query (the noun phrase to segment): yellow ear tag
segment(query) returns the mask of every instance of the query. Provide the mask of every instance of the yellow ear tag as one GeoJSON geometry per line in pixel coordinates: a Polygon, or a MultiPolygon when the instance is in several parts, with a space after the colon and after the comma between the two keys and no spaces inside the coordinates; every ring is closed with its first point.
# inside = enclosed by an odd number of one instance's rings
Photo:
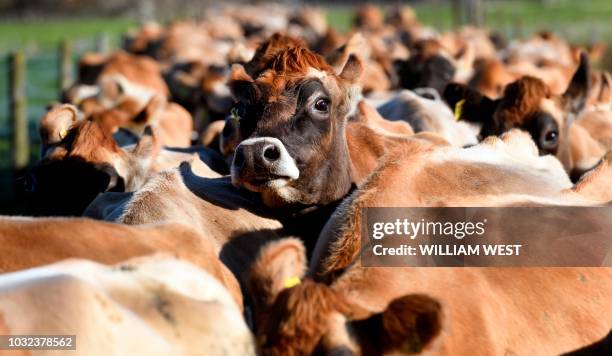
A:
{"type": "Polygon", "coordinates": [[[239,122],[241,119],[240,115],[238,115],[238,112],[236,108],[232,108],[230,111],[230,115],[231,119],[237,122],[239,122]]]}
{"type": "Polygon", "coordinates": [[[68,131],[66,129],[62,129],[59,133],[60,140],[63,140],[67,135],[68,131]]]}
{"type": "Polygon", "coordinates": [[[301,281],[299,277],[297,276],[293,276],[285,279],[284,284],[284,286],[286,289],[291,288],[301,283],[301,281]]]}
{"type": "Polygon", "coordinates": [[[463,106],[465,102],[465,99],[463,99],[456,103],[454,111],[454,116],[456,121],[459,121],[461,117],[463,109],[463,106]]]}

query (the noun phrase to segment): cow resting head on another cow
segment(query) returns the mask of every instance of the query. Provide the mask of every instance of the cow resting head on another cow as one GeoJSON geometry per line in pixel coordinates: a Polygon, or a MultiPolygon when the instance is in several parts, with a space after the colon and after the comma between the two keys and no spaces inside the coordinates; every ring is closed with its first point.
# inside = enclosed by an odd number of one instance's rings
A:
{"type": "Polygon", "coordinates": [[[254,306],[257,340],[265,355],[296,355],[317,353],[330,354],[348,354],[379,355],[399,352],[405,354],[418,353],[428,346],[440,332],[443,318],[441,304],[436,300],[424,294],[408,294],[391,300],[382,312],[373,312],[342,292],[331,287],[308,279],[301,281],[305,272],[305,249],[299,240],[290,238],[268,243],[260,252],[249,274],[247,287],[254,298],[254,306]]]}
{"type": "Polygon", "coordinates": [[[42,119],[40,128],[41,142],[41,159],[33,168],[25,183],[25,189],[29,194],[32,213],[39,215],[58,214],[79,215],[98,194],[108,191],[133,191],[143,184],[153,163],[153,157],[158,153],[160,148],[148,126],[138,144],[128,151],[119,147],[108,130],[104,129],[98,122],[80,119],[77,109],[69,103],[52,108],[42,119]]]}
{"type": "Polygon", "coordinates": [[[500,99],[493,100],[462,84],[451,84],[445,89],[444,98],[454,110],[457,118],[482,124],[480,136],[484,138],[491,135],[499,135],[514,128],[519,128],[530,133],[536,144],[541,155],[551,154],[557,156],[563,164],[566,170],[570,173],[572,166],[569,143],[569,129],[572,124],[585,105],[590,85],[590,79],[588,57],[583,53],[578,67],[567,89],[563,95],[554,95],[546,84],[539,79],[532,77],[524,77],[508,85],[500,99]]]}

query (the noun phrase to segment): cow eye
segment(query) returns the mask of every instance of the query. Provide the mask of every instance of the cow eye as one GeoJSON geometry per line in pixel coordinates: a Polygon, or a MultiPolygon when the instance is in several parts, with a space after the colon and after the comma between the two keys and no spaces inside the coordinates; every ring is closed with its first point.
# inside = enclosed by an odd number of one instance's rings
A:
{"type": "Polygon", "coordinates": [[[556,142],[558,137],[558,133],[555,131],[549,131],[545,136],[545,141],[548,143],[554,143],[556,142]]]}
{"type": "Polygon", "coordinates": [[[329,109],[329,100],[324,98],[320,98],[319,100],[318,98],[314,105],[314,109],[320,113],[328,113],[329,109]]]}

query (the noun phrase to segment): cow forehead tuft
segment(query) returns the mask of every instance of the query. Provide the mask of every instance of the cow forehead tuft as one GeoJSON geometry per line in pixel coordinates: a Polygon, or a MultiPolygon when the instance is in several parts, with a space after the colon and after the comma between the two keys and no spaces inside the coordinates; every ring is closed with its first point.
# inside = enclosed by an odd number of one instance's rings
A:
{"type": "Polygon", "coordinates": [[[521,124],[524,120],[528,119],[530,115],[539,110],[542,100],[552,97],[549,87],[541,80],[537,78],[526,76],[507,86],[497,111],[498,117],[503,121],[514,124],[521,124]]]}

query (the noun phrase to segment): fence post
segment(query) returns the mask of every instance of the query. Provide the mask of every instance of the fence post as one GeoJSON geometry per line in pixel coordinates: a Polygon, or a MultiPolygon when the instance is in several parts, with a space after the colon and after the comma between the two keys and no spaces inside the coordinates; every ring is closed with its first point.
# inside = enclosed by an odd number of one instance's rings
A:
{"type": "Polygon", "coordinates": [[[67,40],[63,40],[60,44],[59,55],[59,87],[60,93],[67,89],[72,85],[73,81],[73,70],[72,66],[73,54],[73,47],[71,42],[67,40]]]}
{"type": "Polygon", "coordinates": [[[454,17],[455,27],[466,25],[481,26],[484,24],[485,16],[484,5],[482,0],[453,0],[451,4],[454,17]]]}
{"type": "Polygon", "coordinates": [[[10,98],[11,142],[11,162],[14,173],[19,173],[28,167],[30,151],[26,103],[26,58],[24,52],[17,52],[9,55],[9,94],[10,98]]]}
{"type": "Polygon", "coordinates": [[[109,36],[107,32],[102,32],[97,36],[95,46],[95,51],[99,53],[105,53],[109,52],[110,44],[109,36]]]}

